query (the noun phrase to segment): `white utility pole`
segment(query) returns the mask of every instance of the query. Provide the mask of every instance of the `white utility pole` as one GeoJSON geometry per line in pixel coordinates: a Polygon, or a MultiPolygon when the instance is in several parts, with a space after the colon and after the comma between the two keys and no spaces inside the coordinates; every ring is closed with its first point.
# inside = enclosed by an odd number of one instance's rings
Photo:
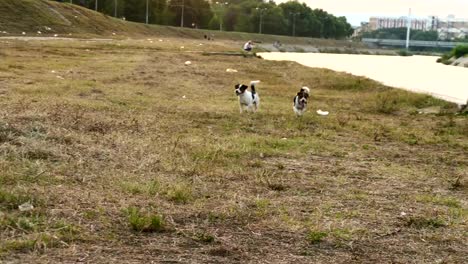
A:
{"type": "Polygon", "coordinates": [[[259,34],[262,34],[262,30],[263,16],[263,11],[267,10],[265,9],[267,8],[258,8],[258,7],[255,9],[259,11],[260,18],[259,25],[259,34]]]}
{"type": "Polygon", "coordinates": [[[117,12],[118,0],[114,0],[114,17],[117,17],[117,12]]]}
{"type": "Polygon", "coordinates": [[[98,11],[98,0],[95,0],[95,11],[98,11]]]}
{"type": "Polygon", "coordinates": [[[406,45],[406,49],[409,49],[410,38],[411,24],[411,7],[409,10],[408,22],[407,27],[407,32],[406,45]]]}
{"type": "Polygon", "coordinates": [[[146,0],[146,24],[150,23],[149,22],[149,0],[146,0]]]}
{"type": "Polygon", "coordinates": [[[182,5],[181,20],[181,27],[184,27],[184,8],[185,0],[182,1],[182,5]]]}

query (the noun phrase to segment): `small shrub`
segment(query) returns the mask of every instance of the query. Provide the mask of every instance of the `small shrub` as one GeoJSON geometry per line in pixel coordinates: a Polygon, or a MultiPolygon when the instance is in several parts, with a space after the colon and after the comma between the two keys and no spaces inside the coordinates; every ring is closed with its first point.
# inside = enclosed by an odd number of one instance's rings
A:
{"type": "Polygon", "coordinates": [[[452,50],[452,54],[457,58],[463,57],[468,54],[468,45],[459,45],[452,50]]]}
{"type": "Polygon", "coordinates": [[[164,231],[165,227],[165,223],[163,217],[160,215],[144,214],[140,212],[140,210],[134,207],[130,207],[127,211],[128,220],[131,228],[135,231],[140,232],[159,232],[164,231]]]}
{"type": "Polygon", "coordinates": [[[399,56],[413,56],[413,55],[410,51],[406,50],[399,50],[398,53],[399,56]]]}
{"type": "Polygon", "coordinates": [[[312,244],[317,244],[323,241],[323,239],[327,237],[328,235],[326,232],[314,231],[311,230],[307,235],[307,240],[312,244]]]}
{"type": "Polygon", "coordinates": [[[399,99],[396,93],[388,92],[383,92],[378,94],[375,101],[375,105],[377,112],[388,114],[396,112],[399,108],[398,106],[399,100],[399,99]]]}

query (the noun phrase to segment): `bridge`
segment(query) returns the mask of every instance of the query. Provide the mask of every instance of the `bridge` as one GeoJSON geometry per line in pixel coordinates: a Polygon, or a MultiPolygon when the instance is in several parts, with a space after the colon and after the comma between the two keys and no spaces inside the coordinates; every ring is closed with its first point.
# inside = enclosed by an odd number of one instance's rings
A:
{"type": "MultiPolygon", "coordinates": [[[[409,44],[410,47],[425,47],[436,48],[451,49],[459,45],[467,45],[467,43],[456,42],[440,41],[421,41],[411,40],[409,44]]],[[[370,44],[380,46],[387,46],[406,47],[406,40],[379,39],[364,38],[363,37],[362,42],[366,44],[370,44]]]]}

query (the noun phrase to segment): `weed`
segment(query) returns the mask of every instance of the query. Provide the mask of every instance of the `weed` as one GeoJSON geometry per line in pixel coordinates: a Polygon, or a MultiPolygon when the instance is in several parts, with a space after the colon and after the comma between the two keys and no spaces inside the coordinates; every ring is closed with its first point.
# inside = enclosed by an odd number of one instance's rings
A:
{"type": "Polygon", "coordinates": [[[310,230],[307,235],[307,241],[312,244],[317,244],[323,241],[323,239],[327,237],[328,235],[328,233],[319,231],[316,231],[310,230]]]}
{"type": "Polygon", "coordinates": [[[197,232],[191,237],[196,241],[197,241],[205,243],[213,243],[215,241],[215,237],[212,235],[208,233],[204,232],[197,232]]]}
{"type": "Polygon", "coordinates": [[[126,210],[126,212],[131,229],[138,232],[160,232],[165,230],[165,223],[163,217],[164,216],[151,214],[147,213],[145,214],[135,207],[131,207],[126,210]]]}

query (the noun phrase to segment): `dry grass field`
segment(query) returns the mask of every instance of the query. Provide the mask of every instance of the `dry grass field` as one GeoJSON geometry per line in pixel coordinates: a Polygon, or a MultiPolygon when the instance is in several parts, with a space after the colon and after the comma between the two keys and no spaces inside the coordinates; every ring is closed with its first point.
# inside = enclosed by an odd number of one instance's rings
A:
{"type": "Polygon", "coordinates": [[[468,254],[467,208],[468,128],[467,116],[454,114],[454,105],[430,97],[389,88],[367,79],[321,69],[306,68],[295,63],[265,61],[254,57],[203,55],[206,51],[235,51],[240,48],[227,41],[206,42],[174,38],[97,41],[86,40],[44,41],[0,40],[0,262],[11,263],[379,263],[464,263],[468,254]],[[258,113],[240,115],[233,85],[256,79],[263,81],[257,88],[263,102],[258,113]],[[309,86],[312,91],[309,113],[299,119],[292,114],[292,98],[302,84],[309,86]],[[441,114],[418,114],[418,108],[441,107],[441,114]],[[22,212],[17,207],[27,202],[34,206],[33,210],[22,212]],[[319,109],[330,111],[330,116],[319,116],[314,112],[319,109]],[[227,68],[237,69],[238,73],[225,72],[227,68]]]}

